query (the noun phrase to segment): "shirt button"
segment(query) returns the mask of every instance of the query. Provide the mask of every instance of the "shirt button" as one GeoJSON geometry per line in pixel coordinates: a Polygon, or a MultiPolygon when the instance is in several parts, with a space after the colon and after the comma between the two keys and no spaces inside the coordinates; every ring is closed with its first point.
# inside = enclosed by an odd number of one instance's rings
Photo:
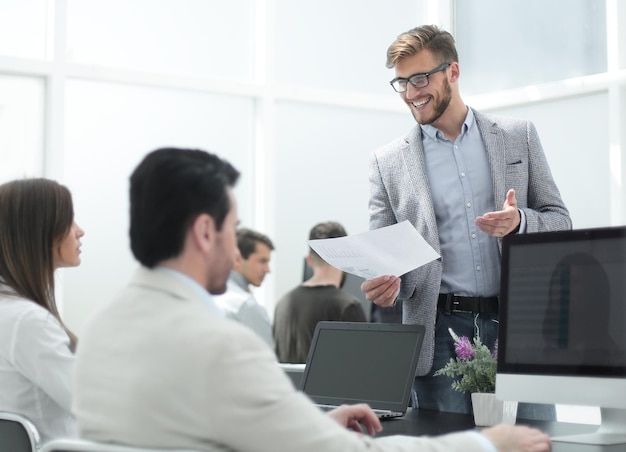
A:
{"type": "Polygon", "coordinates": [[[479,264],[477,267],[476,265],[476,270],[479,271],[481,270],[481,268],[479,264]]]}
{"type": "Polygon", "coordinates": [[[463,172],[460,173],[461,177],[465,177],[465,173],[463,172]]]}
{"type": "Polygon", "coordinates": [[[471,234],[472,239],[475,239],[476,238],[476,234],[474,233],[471,234]]]}
{"type": "Polygon", "coordinates": [[[465,205],[469,208],[471,207],[471,203],[469,202],[465,205]]]}

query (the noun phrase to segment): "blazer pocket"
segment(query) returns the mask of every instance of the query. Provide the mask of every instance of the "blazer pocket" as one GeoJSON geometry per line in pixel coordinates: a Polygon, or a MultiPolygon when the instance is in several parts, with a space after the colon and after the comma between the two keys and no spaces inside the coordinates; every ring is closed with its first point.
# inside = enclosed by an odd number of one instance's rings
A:
{"type": "Polygon", "coordinates": [[[516,192],[516,198],[518,202],[518,208],[527,207],[528,181],[528,167],[527,162],[520,160],[514,160],[511,162],[506,164],[505,179],[505,184],[506,190],[513,188],[516,192]]]}

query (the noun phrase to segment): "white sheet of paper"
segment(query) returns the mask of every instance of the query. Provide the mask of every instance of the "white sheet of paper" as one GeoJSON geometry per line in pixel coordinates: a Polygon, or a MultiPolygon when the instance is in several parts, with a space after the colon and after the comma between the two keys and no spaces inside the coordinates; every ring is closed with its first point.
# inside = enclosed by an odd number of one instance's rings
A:
{"type": "Polygon", "coordinates": [[[407,220],[390,226],[367,232],[344,237],[327,239],[309,240],[308,244],[329,264],[346,272],[368,279],[385,275],[400,276],[441,256],[431,247],[407,220]]]}

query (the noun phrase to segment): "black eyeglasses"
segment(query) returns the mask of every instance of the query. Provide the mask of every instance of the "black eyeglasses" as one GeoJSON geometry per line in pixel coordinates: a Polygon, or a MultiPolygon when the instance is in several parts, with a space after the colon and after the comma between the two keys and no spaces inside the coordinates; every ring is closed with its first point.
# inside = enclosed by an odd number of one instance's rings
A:
{"type": "Polygon", "coordinates": [[[424,73],[420,73],[412,75],[408,78],[404,78],[398,77],[389,82],[396,92],[401,93],[406,92],[407,88],[407,83],[409,83],[416,88],[421,88],[426,87],[429,83],[429,76],[434,74],[447,68],[452,63],[443,63],[443,64],[428,72],[424,73]]]}

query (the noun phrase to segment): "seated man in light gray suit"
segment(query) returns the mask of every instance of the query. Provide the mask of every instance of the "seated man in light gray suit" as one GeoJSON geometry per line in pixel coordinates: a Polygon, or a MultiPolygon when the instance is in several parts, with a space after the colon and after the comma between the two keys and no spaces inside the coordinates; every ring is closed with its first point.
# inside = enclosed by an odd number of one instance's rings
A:
{"type": "Polygon", "coordinates": [[[549,437],[535,429],[502,425],[478,432],[471,431],[432,438],[393,436],[375,439],[370,436],[381,429],[380,422],[366,405],[343,406],[325,415],[297,390],[277,364],[273,353],[254,332],[237,322],[226,318],[214,303],[213,295],[223,293],[235,255],[236,201],[232,190],[239,174],[231,165],[212,154],[197,150],[161,149],[147,155],[130,177],[130,227],[131,249],[141,266],[121,294],[94,317],[84,329],[75,363],[73,410],[77,418],[80,435],[91,440],[147,447],[178,448],[212,451],[292,451],[305,452],[334,451],[479,451],[494,450],[547,451],[550,445],[549,437]],[[362,425],[370,435],[352,432],[362,425]]]}

